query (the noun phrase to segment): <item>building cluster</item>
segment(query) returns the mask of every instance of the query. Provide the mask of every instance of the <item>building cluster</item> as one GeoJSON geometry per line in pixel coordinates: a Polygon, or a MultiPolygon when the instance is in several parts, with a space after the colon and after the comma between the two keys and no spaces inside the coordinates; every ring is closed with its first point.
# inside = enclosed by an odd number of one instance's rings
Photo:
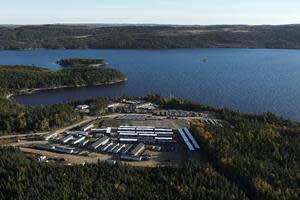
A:
{"type": "Polygon", "coordinates": [[[139,139],[135,140],[128,140],[131,138],[125,136],[119,137],[115,137],[112,135],[121,135],[126,133],[125,126],[119,127],[114,129],[110,127],[106,128],[95,128],[94,124],[88,124],[80,128],[81,129],[77,131],[66,131],[63,137],[59,137],[58,133],[50,133],[43,136],[43,139],[47,141],[52,140],[60,145],[44,144],[38,144],[36,147],[39,149],[61,153],[72,154],[77,153],[81,150],[86,150],[105,153],[118,155],[121,159],[137,161],[142,160],[142,154],[146,147],[143,141],[147,142],[146,138],[152,136],[158,137],[158,140],[170,140],[173,138],[173,134],[172,129],[160,129],[161,134],[151,134],[150,129],[153,133],[155,128],[145,127],[136,127],[135,129],[137,134],[140,134],[139,139]],[[119,128],[120,130],[124,129],[124,132],[119,134],[119,128]],[[166,137],[166,135],[170,135],[171,137],[166,137]],[[162,133],[164,137],[160,137],[162,133]],[[141,138],[145,138],[144,140],[141,138]]]}
{"type": "Polygon", "coordinates": [[[150,102],[141,101],[137,100],[129,100],[123,99],[122,101],[108,105],[106,109],[107,109],[108,112],[114,112],[133,113],[152,113],[153,111],[158,109],[158,106],[150,102]]]}
{"type": "Polygon", "coordinates": [[[98,128],[92,123],[80,127],[80,129],[73,131],[66,131],[63,136],[53,132],[43,136],[44,140],[49,141],[49,144],[41,144],[37,145],[37,148],[44,150],[61,153],[72,154],[83,152],[98,152],[110,154],[124,160],[139,161],[146,158],[142,155],[146,149],[151,149],[151,147],[159,147],[159,151],[163,148],[164,151],[174,151],[178,141],[182,141],[182,144],[187,148],[189,152],[192,152],[200,149],[200,146],[187,128],[182,128],[178,129],[178,133],[173,131],[173,129],[164,127],[144,126],[121,125],[117,127],[98,128]],[[177,134],[179,137],[175,138],[177,134]]]}
{"type": "Polygon", "coordinates": [[[118,139],[121,142],[135,143],[140,142],[151,145],[157,144],[162,145],[167,145],[172,146],[170,145],[175,145],[176,141],[174,137],[174,133],[172,129],[166,128],[158,128],[147,126],[121,126],[117,129],[118,139]]]}
{"type": "Polygon", "coordinates": [[[136,144],[111,140],[113,139],[106,135],[99,138],[88,146],[89,149],[93,151],[111,154],[120,155],[120,159],[127,160],[138,161],[142,160],[142,156],[141,155],[145,149],[145,145],[142,143],[136,143],[136,144]]]}

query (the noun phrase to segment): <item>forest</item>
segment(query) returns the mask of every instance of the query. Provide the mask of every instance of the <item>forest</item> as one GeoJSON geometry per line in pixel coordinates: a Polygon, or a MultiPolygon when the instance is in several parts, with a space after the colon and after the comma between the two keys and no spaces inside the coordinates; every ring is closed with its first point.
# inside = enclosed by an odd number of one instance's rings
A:
{"type": "Polygon", "coordinates": [[[66,59],[62,59],[56,62],[63,67],[76,67],[74,68],[83,67],[95,67],[104,66],[107,62],[103,59],[92,59],[74,58],[70,58],[66,59]]]}
{"type": "Polygon", "coordinates": [[[250,199],[286,199],[295,200],[300,198],[300,123],[282,118],[270,113],[266,113],[259,115],[246,113],[225,109],[216,109],[188,101],[175,98],[166,101],[159,96],[151,95],[146,98],[151,99],[166,108],[173,108],[197,111],[202,111],[204,110],[217,112],[220,118],[226,121],[228,125],[222,128],[216,125],[209,125],[197,120],[192,124],[192,130],[203,151],[209,159],[211,165],[233,183],[237,184],[245,193],[250,199]]]}
{"type": "Polygon", "coordinates": [[[63,166],[40,163],[22,153],[16,149],[0,148],[0,199],[20,199],[25,200],[40,199],[44,200],[63,199],[79,199],[86,200],[101,199],[105,200],[118,199],[163,199],[183,199],[181,200],[192,199],[222,200],[229,199],[244,200],[248,199],[240,189],[228,181],[221,175],[208,165],[197,165],[189,163],[181,167],[171,166],[151,168],[135,168],[120,164],[113,166],[103,163],[72,166],[63,166]]]}
{"type": "Polygon", "coordinates": [[[38,132],[47,131],[67,126],[73,124],[78,121],[82,120],[83,115],[79,111],[75,110],[76,105],[82,104],[86,104],[90,105],[90,115],[99,115],[103,113],[105,107],[113,100],[110,98],[97,98],[97,99],[81,101],[69,103],[64,103],[56,105],[46,106],[23,106],[16,103],[3,97],[0,97],[0,135],[7,135],[15,133],[23,133],[38,132]]]}
{"type": "Polygon", "coordinates": [[[237,25],[199,26],[184,26],[150,25],[127,25],[125,26],[93,24],[94,25],[59,25],[13,26],[0,26],[0,49],[18,50],[29,49],[99,49],[107,48],[112,49],[159,49],[182,48],[287,48],[291,49],[296,48],[300,48],[300,25],[255,26],[237,25]]]}
{"type": "Polygon", "coordinates": [[[47,131],[54,128],[57,128],[72,124],[73,123],[80,120],[82,117],[79,112],[75,111],[74,107],[66,104],[57,105],[53,106],[47,106],[27,107],[21,106],[2,97],[0,99],[0,135],[5,135],[13,133],[26,133],[34,131],[47,131]]]}
{"type": "Polygon", "coordinates": [[[83,67],[75,68],[65,68],[61,70],[57,71],[52,71],[44,68],[33,66],[7,66],[3,65],[5,66],[0,66],[0,90],[2,90],[2,93],[11,91],[14,92],[24,89],[46,88],[67,87],[87,86],[104,84],[108,84],[123,81],[127,78],[119,71],[115,69],[107,68],[87,68],[83,67]]]}
{"type": "MultiPolygon", "coordinates": [[[[15,149],[0,149],[0,176],[4,181],[0,182],[1,198],[6,199],[10,194],[13,199],[48,199],[55,195],[56,199],[95,199],[99,198],[104,199],[205,199],[234,199],[299,200],[300,194],[300,123],[279,117],[269,113],[258,115],[225,109],[220,109],[204,106],[200,104],[176,98],[166,99],[158,95],[147,95],[144,99],[157,103],[163,108],[183,109],[197,111],[214,111],[225,123],[223,128],[216,126],[205,124],[195,119],[191,125],[192,132],[199,143],[202,151],[208,159],[208,164],[200,165],[188,164],[181,167],[172,166],[149,169],[139,169],[121,165],[111,166],[103,164],[79,166],[54,166],[37,162],[15,149]]],[[[26,107],[18,106],[14,103],[3,98],[0,102],[0,127],[6,127],[1,134],[7,134],[8,126],[2,123],[10,123],[15,131],[43,130],[53,126],[60,126],[73,120],[76,120],[82,116],[74,109],[75,104],[84,103],[91,105],[92,114],[101,114],[106,106],[114,99],[102,98],[52,106],[36,107],[26,107]]]]}
{"type": "Polygon", "coordinates": [[[281,121],[277,119],[274,122],[274,117],[267,114],[263,116],[249,116],[238,113],[230,112],[223,112],[223,117],[233,126],[221,128],[217,126],[205,125],[198,123],[193,124],[193,129],[205,152],[210,159],[212,164],[228,178],[241,187],[246,194],[251,195],[253,199],[293,199],[295,200],[300,198],[300,131],[300,124],[295,122],[281,121]]]}
{"type": "MultiPolygon", "coordinates": [[[[71,65],[72,67],[68,68],[64,68],[58,71],[52,71],[44,68],[33,66],[0,66],[0,135],[5,135],[15,133],[27,133],[35,131],[46,131],[66,126],[74,123],[82,119],[83,116],[74,108],[81,102],[74,102],[69,104],[65,103],[49,106],[22,106],[13,101],[6,99],[4,96],[8,94],[16,94],[24,90],[27,92],[36,89],[46,89],[60,87],[72,87],[105,84],[109,84],[126,80],[126,78],[120,71],[113,69],[101,67],[90,67],[88,68],[71,65]]],[[[100,98],[92,100],[88,100],[89,105],[91,105],[91,115],[99,115],[103,111],[104,107],[110,100],[107,98],[100,98]]],[[[84,59],[84,63],[91,63],[100,62],[98,61],[84,59]]]]}

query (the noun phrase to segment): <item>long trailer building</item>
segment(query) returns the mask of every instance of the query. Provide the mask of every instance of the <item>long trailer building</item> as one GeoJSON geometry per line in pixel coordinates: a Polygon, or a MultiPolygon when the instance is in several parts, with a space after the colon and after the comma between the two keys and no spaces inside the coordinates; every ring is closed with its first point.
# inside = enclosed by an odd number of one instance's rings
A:
{"type": "Polygon", "coordinates": [[[92,144],[91,145],[91,149],[97,150],[96,149],[100,146],[106,144],[108,141],[109,143],[110,138],[106,136],[103,136],[103,137],[99,139],[95,142],[92,144]]]}
{"type": "Polygon", "coordinates": [[[126,143],[138,142],[138,139],[136,138],[127,138],[123,137],[125,138],[121,137],[119,139],[120,142],[128,142],[126,143]]]}
{"type": "Polygon", "coordinates": [[[94,126],[94,124],[89,124],[87,125],[82,127],[81,130],[83,131],[87,131],[93,128],[94,126]]]}
{"type": "Polygon", "coordinates": [[[80,137],[82,138],[78,138],[77,140],[72,141],[73,146],[74,145],[79,143],[83,141],[84,139],[85,141],[85,137],[80,137]]]}
{"type": "Polygon", "coordinates": [[[145,145],[143,143],[139,143],[130,153],[131,155],[136,156],[140,154],[145,148],[145,145]]]}
{"type": "Polygon", "coordinates": [[[74,153],[74,148],[65,147],[61,146],[56,146],[54,150],[55,151],[61,153],[65,153],[70,154],[74,153]]]}
{"type": "Polygon", "coordinates": [[[199,145],[190,132],[187,128],[185,128],[183,129],[189,139],[193,145],[195,149],[200,149],[200,146],[199,145]]]}
{"type": "Polygon", "coordinates": [[[96,129],[91,129],[91,133],[100,133],[107,134],[111,134],[111,132],[112,128],[110,127],[106,128],[96,129]]]}
{"type": "Polygon", "coordinates": [[[183,130],[184,129],[179,128],[181,129],[178,129],[180,135],[187,147],[190,152],[194,151],[195,149],[190,142],[187,137],[183,130]]]}
{"type": "Polygon", "coordinates": [[[65,153],[70,154],[74,153],[74,148],[65,147],[61,146],[55,146],[43,144],[38,144],[37,143],[36,148],[43,150],[51,151],[61,153],[65,153]]]}
{"type": "Polygon", "coordinates": [[[73,135],[69,135],[61,139],[61,142],[65,144],[66,143],[72,140],[73,140],[73,135]]]}
{"type": "Polygon", "coordinates": [[[101,148],[101,151],[105,152],[107,150],[109,150],[107,149],[113,145],[113,142],[111,142],[105,145],[101,148]]]}
{"type": "Polygon", "coordinates": [[[55,148],[56,147],[51,145],[45,144],[38,144],[37,143],[36,148],[43,150],[53,151],[55,148]]]}
{"type": "Polygon", "coordinates": [[[89,141],[89,139],[86,139],[82,141],[79,143],[79,146],[84,147],[86,144],[87,146],[87,144],[89,141]]]}
{"type": "Polygon", "coordinates": [[[123,155],[122,154],[120,158],[123,160],[132,161],[141,161],[142,158],[138,156],[123,155]]]}
{"type": "Polygon", "coordinates": [[[65,133],[68,135],[72,135],[77,137],[88,136],[88,133],[84,131],[66,131],[65,133]]]}
{"type": "Polygon", "coordinates": [[[125,148],[126,145],[124,144],[120,144],[117,148],[113,150],[113,153],[118,153],[124,148],[125,148]]]}
{"type": "Polygon", "coordinates": [[[43,136],[43,139],[47,141],[51,139],[55,139],[58,135],[58,133],[56,132],[52,132],[43,136]]]}

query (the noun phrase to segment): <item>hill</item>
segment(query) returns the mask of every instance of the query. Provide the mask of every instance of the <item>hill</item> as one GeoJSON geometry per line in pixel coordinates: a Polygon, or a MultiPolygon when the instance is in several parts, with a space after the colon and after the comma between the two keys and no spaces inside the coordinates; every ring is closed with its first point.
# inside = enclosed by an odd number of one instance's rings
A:
{"type": "Polygon", "coordinates": [[[97,25],[43,25],[39,26],[0,26],[0,49],[36,49],[40,48],[51,49],[87,49],[115,48],[134,49],[154,49],[177,48],[300,48],[300,25],[263,26],[230,25],[208,26],[191,26],[151,25],[131,25],[117,26],[109,25],[105,26],[97,25]]]}

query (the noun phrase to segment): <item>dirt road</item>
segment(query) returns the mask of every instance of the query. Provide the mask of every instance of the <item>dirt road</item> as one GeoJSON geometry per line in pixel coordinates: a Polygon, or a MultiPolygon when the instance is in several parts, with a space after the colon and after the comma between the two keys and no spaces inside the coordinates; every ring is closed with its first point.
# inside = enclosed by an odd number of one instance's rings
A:
{"type": "Polygon", "coordinates": [[[21,137],[36,136],[44,135],[49,133],[55,131],[58,133],[62,133],[66,131],[67,130],[71,129],[75,127],[80,126],[83,124],[88,123],[94,120],[104,118],[111,118],[119,116],[119,114],[112,114],[108,115],[96,117],[93,117],[89,116],[85,117],[85,119],[81,121],[66,127],[59,129],[51,131],[45,132],[32,133],[24,134],[16,134],[10,135],[0,136],[0,140],[3,139],[9,139],[17,137],[21,137]]]}

